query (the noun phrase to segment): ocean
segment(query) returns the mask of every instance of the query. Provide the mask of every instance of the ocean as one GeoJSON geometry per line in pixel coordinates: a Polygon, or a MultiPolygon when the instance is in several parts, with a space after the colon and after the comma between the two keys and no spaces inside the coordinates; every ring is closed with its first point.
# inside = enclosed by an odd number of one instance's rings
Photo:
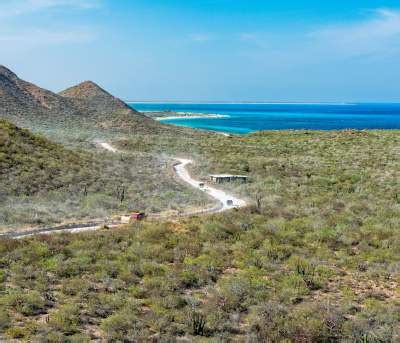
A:
{"type": "Polygon", "coordinates": [[[164,120],[163,122],[178,125],[221,132],[243,134],[263,130],[298,130],[302,129],[313,130],[365,129],[400,129],[400,104],[294,104],[269,104],[265,103],[251,104],[216,104],[174,103],[129,103],[132,107],[140,111],[168,111],[201,114],[216,114],[224,116],[215,118],[177,119],[164,120]]]}

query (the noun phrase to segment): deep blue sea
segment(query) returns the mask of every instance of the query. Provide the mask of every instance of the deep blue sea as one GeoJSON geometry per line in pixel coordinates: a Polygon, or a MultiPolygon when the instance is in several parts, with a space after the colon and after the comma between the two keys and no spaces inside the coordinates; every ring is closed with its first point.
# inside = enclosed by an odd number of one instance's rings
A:
{"type": "Polygon", "coordinates": [[[277,130],[298,129],[321,130],[354,129],[400,129],[400,104],[228,104],[156,103],[131,103],[132,107],[140,111],[162,111],[183,112],[225,115],[227,117],[217,118],[185,119],[177,119],[165,120],[166,123],[216,131],[242,134],[262,130],[277,130]]]}

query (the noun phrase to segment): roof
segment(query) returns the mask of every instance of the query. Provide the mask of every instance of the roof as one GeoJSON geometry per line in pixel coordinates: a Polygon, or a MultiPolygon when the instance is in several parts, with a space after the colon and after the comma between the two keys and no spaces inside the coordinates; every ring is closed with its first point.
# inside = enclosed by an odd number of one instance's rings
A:
{"type": "Polygon", "coordinates": [[[243,175],[239,175],[223,174],[212,174],[214,175],[210,175],[210,177],[219,178],[248,178],[248,176],[243,175]]]}

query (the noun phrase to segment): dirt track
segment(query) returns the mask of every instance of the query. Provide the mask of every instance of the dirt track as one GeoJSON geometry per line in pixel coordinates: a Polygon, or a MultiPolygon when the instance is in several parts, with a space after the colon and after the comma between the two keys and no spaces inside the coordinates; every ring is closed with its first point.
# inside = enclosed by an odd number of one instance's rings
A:
{"type": "MultiPolygon", "coordinates": [[[[175,158],[179,162],[173,166],[176,174],[182,181],[199,190],[205,192],[211,197],[215,199],[219,202],[219,205],[212,208],[207,208],[189,213],[184,214],[181,216],[187,216],[221,212],[235,208],[244,207],[247,205],[246,201],[235,197],[221,190],[205,185],[202,187],[200,186],[201,182],[193,179],[185,167],[193,162],[187,159],[175,158]],[[228,204],[228,200],[233,201],[228,204]]],[[[0,233],[0,238],[13,239],[18,239],[35,235],[39,235],[65,232],[74,233],[97,230],[105,226],[110,227],[115,227],[122,224],[121,223],[101,221],[92,221],[87,223],[61,225],[61,226],[21,231],[17,231],[1,234],[0,233]]],[[[113,153],[118,153],[117,149],[113,147],[108,143],[100,141],[96,141],[95,143],[104,149],[113,153]]],[[[155,216],[154,218],[166,219],[166,217],[160,216],[155,216]]]]}

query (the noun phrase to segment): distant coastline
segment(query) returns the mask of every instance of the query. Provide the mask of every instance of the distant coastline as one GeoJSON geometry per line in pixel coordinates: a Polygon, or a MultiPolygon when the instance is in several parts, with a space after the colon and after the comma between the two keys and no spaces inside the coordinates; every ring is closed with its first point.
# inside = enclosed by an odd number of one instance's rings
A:
{"type": "Polygon", "coordinates": [[[208,118],[206,119],[215,118],[228,118],[229,116],[230,115],[216,114],[201,113],[185,112],[178,112],[164,111],[160,112],[148,111],[142,111],[142,113],[151,118],[158,121],[172,120],[181,119],[197,119],[208,118]]]}
{"type": "Polygon", "coordinates": [[[239,102],[232,102],[206,101],[202,102],[202,101],[197,102],[193,101],[137,101],[125,100],[124,102],[130,105],[141,104],[156,105],[160,104],[175,105],[199,105],[197,104],[204,105],[296,105],[294,106],[300,105],[304,105],[311,106],[315,105],[320,106],[324,106],[328,105],[335,106],[345,106],[356,105],[359,103],[351,102],[261,102],[263,101],[255,102],[250,102],[252,101],[246,102],[245,101],[239,102]]]}
{"type": "Polygon", "coordinates": [[[232,134],[247,134],[253,132],[269,130],[342,130],[353,129],[357,130],[378,129],[400,129],[400,104],[351,104],[339,106],[325,105],[314,106],[294,105],[271,105],[263,104],[257,105],[251,104],[241,105],[225,104],[227,105],[207,104],[137,104],[131,107],[143,112],[150,117],[165,123],[212,131],[226,132],[232,134]]]}

